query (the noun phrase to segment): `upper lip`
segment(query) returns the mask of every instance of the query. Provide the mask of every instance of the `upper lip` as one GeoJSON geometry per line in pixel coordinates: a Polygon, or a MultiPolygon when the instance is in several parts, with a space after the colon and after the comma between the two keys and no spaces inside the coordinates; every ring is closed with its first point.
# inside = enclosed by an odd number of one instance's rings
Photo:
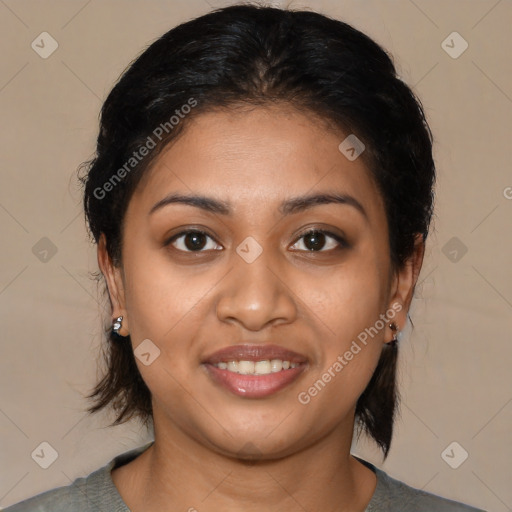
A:
{"type": "Polygon", "coordinates": [[[277,359],[298,363],[306,363],[308,358],[298,353],[277,345],[271,344],[266,344],[262,345],[256,344],[241,344],[223,348],[215,352],[204,359],[202,363],[216,364],[220,362],[245,360],[257,362],[259,361],[277,359]]]}

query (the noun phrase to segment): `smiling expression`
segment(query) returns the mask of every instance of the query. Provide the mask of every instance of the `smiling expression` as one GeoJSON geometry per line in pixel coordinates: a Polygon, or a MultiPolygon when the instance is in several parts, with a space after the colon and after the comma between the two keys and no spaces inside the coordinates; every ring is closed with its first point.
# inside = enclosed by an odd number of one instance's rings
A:
{"type": "MultiPolygon", "coordinates": [[[[178,429],[219,453],[234,454],[250,441],[270,457],[278,457],[306,447],[338,427],[351,431],[356,402],[371,378],[385,341],[391,338],[389,329],[382,329],[307,406],[297,402],[297,395],[312,385],[345,352],[364,329],[375,324],[380,315],[397,303],[395,274],[390,263],[387,221],[383,201],[361,157],[350,162],[337,148],[347,134],[328,129],[314,117],[282,105],[242,111],[218,111],[200,114],[189,122],[183,134],[159,155],[131,197],[123,224],[122,266],[108,282],[119,309],[114,312],[124,315],[123,327],[129,331],[134,349],[147,338],[161,350],[159,357],[149,366],[136,362],[152,395],[155,429],[178,429]],[[251,345],[274,345],[297,353],[305,361],[290,381],[266,394],[253,396],[236,393],[217,379],[205,361],[226,346],[251,345]]],[[[237,376],[247,383],[263,377],[237,376]]]]}

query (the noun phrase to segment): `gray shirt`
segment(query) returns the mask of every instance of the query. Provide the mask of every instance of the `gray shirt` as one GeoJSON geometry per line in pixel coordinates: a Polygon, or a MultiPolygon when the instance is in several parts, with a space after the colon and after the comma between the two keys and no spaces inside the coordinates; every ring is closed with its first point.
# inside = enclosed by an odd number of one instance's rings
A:
{"type": "MultiPolygon", "coordinates": [[[[151,445],[153,441],[145,445],[119,455],[113,459],[106,465],[85,477],[78,478],[70,485],[56,488],[37,495],[4,509],[4,512],[131,512],[116,489],[111,477],[111,470],[131,461],[151,445]]],[[[364,512],[486,512],[479,509],[416,489],[390,477],[383,471],[366,461],[358,457],[356,458],[377,474],[377,485],[371,500],[364,512]]]]}

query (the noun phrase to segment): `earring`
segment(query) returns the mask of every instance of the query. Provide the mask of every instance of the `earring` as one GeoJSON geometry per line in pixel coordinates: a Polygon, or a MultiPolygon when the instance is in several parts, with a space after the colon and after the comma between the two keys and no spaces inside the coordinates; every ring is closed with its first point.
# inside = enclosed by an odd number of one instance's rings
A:
{"type": "Polygon", "coordinates": [[[113,321],[113,325],[112,328],[113,332],[119,336],[120,336],[119,331],[121,327],[123,318],[123,316],[119,316],[113,321]]]}
{"type": "Polygon", "coordinates": [[[393,331],[393,337],[391,341],[388,343],[392,346],[394,346],[397,344],[398,340],[398,327],[396,323],[394,322],[393,322],[389,324],[390,329],[393,331]]]}

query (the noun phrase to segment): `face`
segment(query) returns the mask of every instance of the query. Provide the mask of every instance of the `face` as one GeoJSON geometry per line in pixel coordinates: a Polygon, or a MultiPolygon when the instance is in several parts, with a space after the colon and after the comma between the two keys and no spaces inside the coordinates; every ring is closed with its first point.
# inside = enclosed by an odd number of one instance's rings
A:
{"type": "MultiPolygon", "coordinates": [[[[394,336],[388,325],[391,320],[403,328],[417,270],[407,267],[395,273],[390,265],[388,230],[383,202],[361,157],[351,161],[337,148],[347,135],[328,130],[319,121],[289,108],[275,106],[242,112],[215,112],[202,114],[189,123],[182,135],[157,159],[129,202],[123,233],[123,268],[110,268],[102,246],[98,255],[113,301],[115,316],[124,315],[122,335],[129,332],[134,350],[144,341],[151,365],[135,359],[153,398],[155,433],[179,431],[218,453],[236,454],[245,448],[272,458],[289,454],[311,445],[332,431],[352,432],[355,403],[370,380],[383,347],[394,336]],[[251,363],[239,363],[238,370],[252,371],[251,361],[271,360],[271,375],[241,375],[214,363],[245,359],[251,363]],[[170,195],[199,196],[212,200],[200,207],[189,202],[165,201],[170,195]],[[345,198],[340,202],[292,201],[312,194],[345,198]],[[215,356],[219,350],[241,345],[257,349],[215,356]],[[294,368],[280,369],[277,359],[295,361],[294,368]],[[264,352],[269,345],[277,346],[276,352],[264,352]]],[[[268,372],[268,363],[255,365],[256,371],[268,372]]]]}

